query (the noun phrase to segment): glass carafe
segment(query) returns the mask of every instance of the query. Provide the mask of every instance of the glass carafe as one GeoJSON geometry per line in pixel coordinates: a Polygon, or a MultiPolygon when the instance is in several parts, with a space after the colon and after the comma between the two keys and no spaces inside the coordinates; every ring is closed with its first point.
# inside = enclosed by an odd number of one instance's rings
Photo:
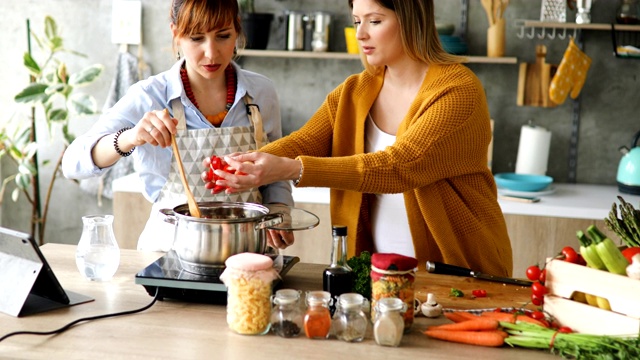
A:
{"type": "Polygon", "coordinates": [[[83,227],[83,231],[76,250],[76,263],[79,271],[88,279],[94,281],[107,281],[111,279],[118,269],[120,260],[120,250],[113,231],[113,215],[88,215],[82,217],[83,227]]]}

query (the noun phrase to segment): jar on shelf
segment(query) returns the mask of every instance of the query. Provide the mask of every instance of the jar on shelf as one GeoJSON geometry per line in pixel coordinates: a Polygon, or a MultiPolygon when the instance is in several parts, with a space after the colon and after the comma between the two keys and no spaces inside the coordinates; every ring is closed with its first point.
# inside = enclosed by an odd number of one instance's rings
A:
{"type": "Polygon", "coordinates": [[[640,2],[637,0],[622,0],[620,5],[617,10],[616,18],[617,23],[622,24],[640,24],[640,2]]]}
{"type": "Polygon", "coordinates": [[[273,299],[273,305],[271,313],[271,332],[279,336],[286,338],[297,337],[300,333],[303,326],[303,315],[302,310],[300,307],[300,291],[292,289],[282,289],[275,292],[273,299]]]}
{"type": "Polygon", "coordinates": [[[333,327],[333,332],[337,339],[348,342],[359,342],[364,339],[369,321],[363,310],[365,298],[361,294],[355,293],[346,293],[339,296],[332,325],[333,327]]]}
{"type": "Polygon", "coordinates": [[[306,296],[306,301],[307,307],[304,318],[304,326],[306,337],[313,339],[327,339],[329,336],[331,328],[331,316],[329,308],[332,302],[331,293],[324,291],[309,291],[306,296]]]}
{"type": "Polygon", "coordinates": [[[371,264],[371,284],[372,288],[371,305],[371,320],[375,321],[377,302],[384,298],[400,298],[406,305],[406,310],[403,315],[404,325],[404,332],[408,332],[413,324],[415,308],[415,297],[414,290],[415,272],[418,262],[415,258],[393,253],[376,253],[372,255],[371,264]]]}
{"type": "Polygon", "coordinates": [[[376,304],[376,317],[374,320],[373,331],[375,340],[378,345],[396,347],[400,345],[404,330],[404,322],[403,315],[407,308],[406,304],[400,298],[381,298],[376,304]]]}
{"type": "Polygon", "coordinates": [[[253,335],[264,334],[269,331],[271,316],[271,302],[272,282],[279,276],[274,268],[272,259],[268,256],[255,253],[241,253],[229,257],[225,262],[226,267],[219,279],[227,286],[227,322],[230,329],[239,334],[253,335]]]}

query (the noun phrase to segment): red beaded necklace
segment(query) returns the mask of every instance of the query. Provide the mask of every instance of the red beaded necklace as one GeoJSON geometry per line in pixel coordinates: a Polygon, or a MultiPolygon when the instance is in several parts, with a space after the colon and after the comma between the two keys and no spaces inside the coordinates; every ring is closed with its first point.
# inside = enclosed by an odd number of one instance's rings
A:
{"type": "MultiPolygon", "coordinates": [[[[219,126],[232,106],[235,99],[235,95],[237,88],[237,82],[236,73],[232,65],[230,63],[225,70],[225,75],[227,90],[227,102],[225,110],[215,115],[204,115],[214,126],[219,126]]],[[[196,107],[199,108],[189,81],[186,69],[183,67],[180,71],[181,79],[187,96],[196,107]]]]}

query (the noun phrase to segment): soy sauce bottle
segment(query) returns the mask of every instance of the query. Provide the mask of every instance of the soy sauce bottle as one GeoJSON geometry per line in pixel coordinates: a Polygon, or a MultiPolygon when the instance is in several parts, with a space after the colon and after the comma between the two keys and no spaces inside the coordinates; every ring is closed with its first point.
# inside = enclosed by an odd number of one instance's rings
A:
{"type": "Polygon", "coordinates": [[[335,305],[338,301],[338,297],[343,294],[352,292],[354,285],[354,274],[352,269],[348,266],[346,257],[347,251],[347,227],[342,225],[333,225],[332,230],[333,242],[331,256],[331,265],[325,269],[323,275],[323,290],[329,292],[334,300],[330,308],[332,316],[335,310],[335,305]]]}

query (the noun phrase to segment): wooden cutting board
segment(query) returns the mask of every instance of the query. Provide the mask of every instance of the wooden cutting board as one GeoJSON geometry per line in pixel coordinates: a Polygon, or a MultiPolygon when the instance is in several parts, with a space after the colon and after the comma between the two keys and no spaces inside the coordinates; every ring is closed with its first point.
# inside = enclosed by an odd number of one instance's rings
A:
{"type": "Polygon", "coordinates": [[[558,105],[549,99],[549,88],[551,80],[557,69],[556,65],[546,63],[546,59],[547,50],[545,45],[536,45],[536,61],[534,64],[526,63],[520,63],[517,96],[517,106],[554,107],[558,105]]]}
{"type": "Polygon", "coordinates": [[[436,297],[437,301],[445,308],[458,309],[492,309],[497,307],[506,308],[516,307],[519,308],[537,309],[535,305],[530,304],[531,288],[465,277],[433,274],[424,271],[420,271],[416,274],[415,291],[416,298],[422,302],[426,301],[427,293],[433,293],[436,297]],[[473,298],[472,291],[477,289],[483,289],[487,291],[487,297],[481,298],[473,298]],[[452,288],[460,290],[464,293],[464,297],[453,297],[449,295],[452,288]]]}

